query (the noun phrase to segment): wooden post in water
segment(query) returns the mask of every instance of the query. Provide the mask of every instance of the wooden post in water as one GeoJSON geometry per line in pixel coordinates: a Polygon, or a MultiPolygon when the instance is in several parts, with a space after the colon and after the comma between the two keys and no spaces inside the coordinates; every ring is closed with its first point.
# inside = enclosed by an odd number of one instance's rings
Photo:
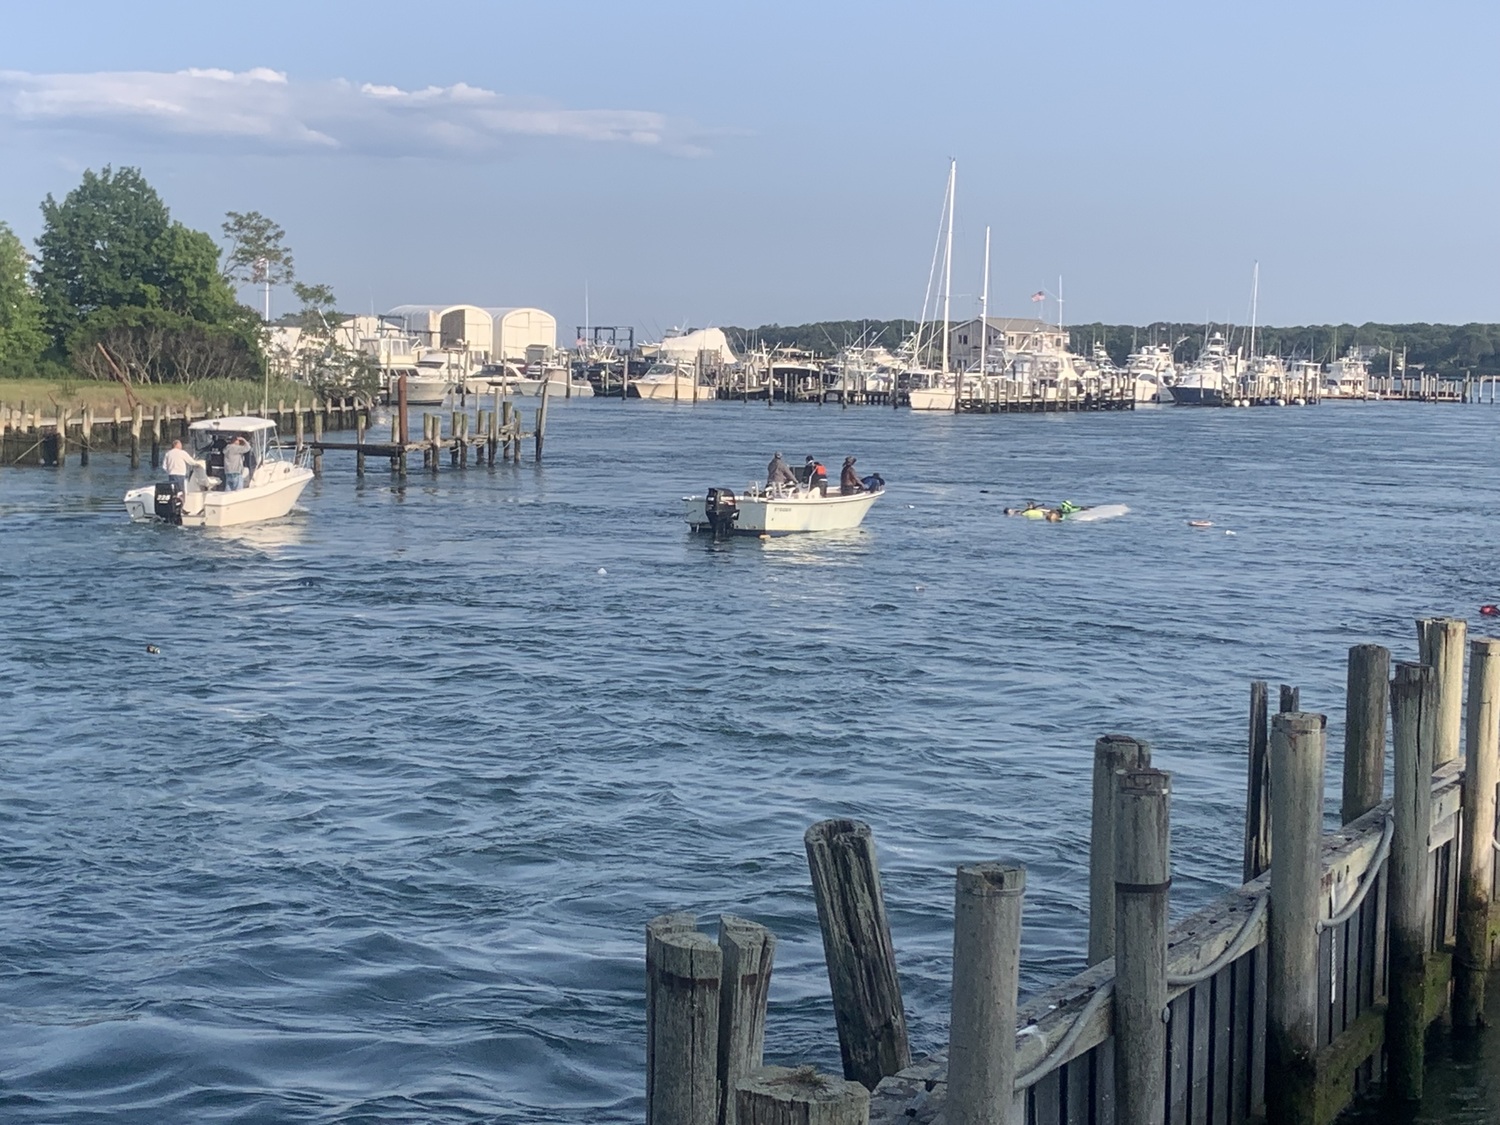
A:
{"type": "Polygon", "coordinates": [[[461,442],[460,415],[458,411],[452,411],[450,418],[450,437],[453,444],[450,453],[450,463],[452,467],[457,467],[459,460],[459,451],[461,442]]]}
{"type": "Polygon", "coordinates": [[[1286,1125],[1321,1125],[1316,1116],[1318,969],[1323,791],[1326,747],[1324,715],[1295,712],[1272,716],[1270,750],[1272,773],[1272,851],[1267,991],[1268,997],[1267,1064],[1267,1119],[1286,1125]]]}
{"type": "Polygon", "coordinates": [[[1165,1018],[1167,1003],[1166,946],[1170,876],[1170,775],[1152,768],[1118,772],[1115,809],[1116,945],[1114,1012],[1114,1086],[1116,1121],[1133,1125],[1161,1125],[1164,1119],[1167,1033],[1165,1018]]]}
{"type": "Polygon", "coordinates": [[[880,1080],[911,1064],[903,1003],[870,826],[848,818],[820,821],[808,829],[804,838],[831,987],[845,1077],[873,1090],[880,1080]]]}
{"type": "Polygon", "coordinates": [[[776,940],[766,927],[728,914],[720,916],[719,939],[723,970],[719,1002],[718,1067],[719,1125],[736,1125],[735,1089],[741,1080],[762,1066],[768,998],[776,940]]]}
{"type": "MultiPolygon", "coordinates": [[[[539,405],[536,412],[534,460],[538,465],[542,462],[546,426],[547,410],[550,383],[544,381],[541,388],[539,405]]],[[[696,385],[694,391],[694,402],[696,402],[696,385]]]]}
{"type": "Polygon", "coordinates": [[[1434,668],[1437,682],[1438,706],[1433,765],[1434,769],[1458,758],[1462,728],[1463,670],[1466,621],[1453,618],[1431,618],[1417,621],[1420,662],[1434,668]]]}
{"type": "Polygon", "coordinates": [[[951,1125],[1007,1125],[1014,1095],[1017,1005],[1022,914],[1026,868],[993,862],[958,866],[956,879],[952,995],[947,1081],[946,1121],[951,1125]]]}
{"type": "Polygon", "coordinates": [[[356,473],[358,477],[364,477],[366,465],[364,448],[366,432],[366,419],[364,413],[359,413],[356,418],[356,442],[357,446],[356,459],[356,473]]]}
{"type": "Polygon", "coordinates": [[[1292,685],[1282,684],[1279,688],[1279,700],[1278,713],[1295,713],[1300,711],[1300,689],[1292,685]]]}
{"type": "Polygon", "coordinates": [[[487,443],[487,462],[490,467],[494,466],[499,445],[500,425],[500,415],[499,392],[497,388],[496,395],[496,406],[489,411],[488,421],[489,425],[487,443]]]}
{"type": "Polygon", "coordinates": [[[1391,985],[1387,1020],[1388,1091],[1396,1100],[1420,1101],[1424,1083],[1425,995],[1431,908],[1428,886],[1431,785],[1438,705],[1437,676],[1430,666],[1398,662],[1390,692],[1394,745],[1394,831],[1390,860],[1389,949],[1391,985]]]}
{"type": "Polygon", "coordinates": [[[80,465],[85,466],[89,465],[94,422],[92,409],[85,406],[82,416],[79,451],[80,465]]]}
{"type": "Polygon", "coordinates": [[[1248,745],[1248,764],[1244,851],[1242,869],[1242,882],[1250,882],[1270,868],[1272,856],[1269,753],[1268,748],[1268,684],[1259,680],[1251,682],[1248,745]]]}
{"type": "Polygon", "coordinates": [[[1114,821],[1116,774],[1119,770],[1149,768],[1151,764],[1149,744],[1122,734],[1108,734],[1096,740],[1094,752],[1090,849],[1090,890],[1087,965],[1094,965],[1115,955],[1114,847],[1114,821]]]}
{"type": "Polygon", "coordinates": [[[1462,805],[1463,842],[1457,942],[1454,959],[1455,985],[1453,1020],[1456,1026],[1473,1029],[1483,1025],[1487,976],[1492,963],[1491,901],[1495,867],[1496,788],[1500,781],[1500,640],[1479,637],[1470,642],[1470,664],[1462,805]]]}
{"type": "Polygon", "coordinates": [[[313,454],[313,470],[317,475],[321,475],[323,453],[321,446],[323,435],[324,415],[321,409],[315,408],[313,412],[313,437],[314,441],[313,454]]]}
{"type": "Polygon", "coordinates": [[[139,467],[140,459],[140,446],[144,421],[143,414],[143,406],[137,402],[132,409],[132,417],[130,431],[130,466],[133,470],[139,467]]]}
{"type": "Polygon", "coordinates": [[[680,913],[660,916],[648,923],[646,934],[647,985],[647,1125],[710,1125],[718,1116],[717,1080],[719,1005],[722,955],[717,944],[696,929],[693,915],[680,913]]]}
{"type": "Polygon", "coordinates": [[[812,1067],[792,1068],[773,1066],[759,1069],[742,1081],[733,1093],[737,1125],[868,1125],[870,1109],[868,1091],[860,1084],[817,1073],[812,1067]]]}
{"type": "Polygon", "coordinates": [[[151,467],[155,469],[160,467],[161,461],[161,451],[160,447],[162,435],[161,408],[159,404],[153,406],[153,411],[151,437],[151,467]]]}
{"type": "Polygon", "coordinates": [[[1389,650],[1379,645],[1361,644],[1349,649],[1346,694],[1346,712],[1341,815],[1342,823],[1348,824],[1379,804],[1383,796],[1390,658],[1389,650]]]}

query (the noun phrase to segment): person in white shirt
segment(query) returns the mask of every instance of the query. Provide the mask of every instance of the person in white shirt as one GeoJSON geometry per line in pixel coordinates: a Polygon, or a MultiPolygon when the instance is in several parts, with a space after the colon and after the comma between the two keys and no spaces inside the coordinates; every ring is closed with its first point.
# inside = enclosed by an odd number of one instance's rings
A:
{"type": "Polygon", "coordinates": [[[168,476],[169,481],[175,492],[185,492],[187,477],[195,467],[201,467],[202,463],[189,455],[184,449],[180,440],[175,440],[170,450],[164,455],[162,464],[168,476]]]}

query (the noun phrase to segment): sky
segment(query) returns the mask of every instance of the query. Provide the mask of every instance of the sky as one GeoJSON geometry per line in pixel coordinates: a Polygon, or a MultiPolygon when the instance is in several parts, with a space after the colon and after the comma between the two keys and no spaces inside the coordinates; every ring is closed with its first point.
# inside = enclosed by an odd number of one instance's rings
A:
{"type": "MultiPolygon", "coordinates": [[[[260,210],[285,226],[300,280],[330,284],[346,311],[371,312],[410,302],[542,307],[557,316],[562,343],[583,323],[631,325],[651,339],[670,327],[919,316],[926,291],[950,159],[957,160],[952,315],[977,313],[985,227],[991,228],[991,314],[1058,316],[1059,278],[1067,322],[1246,321],[1257,261],[1260,323],[1500,321],[1500,6],[1491,2],[1248,2],[854,3],[643,0],[413,3],[261,0],[256,5],[62,0],[9,8],[0,62],[0,217],[28,241],[40,231],[39,201],[71,190],[88,167],[137,165],[183,223],[217,234],[225,211],[260,210]]],[[[293,307],[290,292],[277,291],[272,313],[293,307]]]]}

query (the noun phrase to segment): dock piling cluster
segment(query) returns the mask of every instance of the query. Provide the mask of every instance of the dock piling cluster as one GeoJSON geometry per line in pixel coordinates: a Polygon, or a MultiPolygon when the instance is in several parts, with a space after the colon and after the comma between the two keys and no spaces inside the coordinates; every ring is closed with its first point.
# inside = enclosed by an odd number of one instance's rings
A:
{"type": "MultiPolygon", "coordinates": [[[[1389,1098],[1410,1102],[1423,1092],[1425,1029],[1446,1010],[1458,1028],[1477,1026],[1500,937],[1495,907],[1496,787],[1500,780],[1500,639],[1468,643],[1468,711],[1464,712],[1464,623],[1436,618],[1419,623],[1419,662],[1395,663],[1382,645],[1355,645],[1348,653],[1341,829],[1323,832],[1327,716],[1300,710],[1300,691],[1285,685],[1272,715],[1265,680],[1251,685],[1246,860],[1263,869],[1174,927],[1169,927],[1171,775],[1152,766],[1150,746],[1131,735],[1099,737],[1093,758],[1089,945],[1083,971],[1023,1004],[1016,1000],[1026,869],[1001,860],[961,864],[955,872],[952,1007],[947,1049],[913,1057],[870,825],[846,818],[815,823],[804,837],[833,1000],[844,1082],[808,1068],[760,1067],[769,953],[757,960],[750,1024],[723,1014],[735,980],[728,958],[683,915],[667,915],[648,926],[648,1120],[650,1124],[813,1121],[915,1125],[1239,1125],[1256,1121],[1326,1125],[1356,1097],[1382,1088],[1389,1098]],[[663,1033],[663,988],[699,989],[700,1002],[663,1033]],[[1388,706],[1394,753],[1395,796],[1382,801],[1388,706]],[[670,1071],[672,1105],[717,1106],[712,1115],[664,1117],[670,1071]],[[1461,730],[1464,756],[1438,760],[1454,729],[1461,730]],[[674,951],[674,984],[663,983],[664,947],[674,951]],[[828,1100],[790,1108],[799,1088],[828,1100]],[[697,1059],[715,1058],[713,1091],[697,1059]],[[713,1048],[697,1035],[712,1024],[721,1028],[713,1048]]],[[[750,924],[725,916],[721,933],[750,924]]]]}

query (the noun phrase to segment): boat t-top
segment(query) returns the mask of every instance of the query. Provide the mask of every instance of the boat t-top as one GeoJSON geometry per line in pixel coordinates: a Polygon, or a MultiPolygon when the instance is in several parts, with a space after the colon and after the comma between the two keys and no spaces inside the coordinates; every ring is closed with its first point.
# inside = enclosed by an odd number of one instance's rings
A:
{"type": "MultiPolygon", "coordinates": [[[[188,428],[192,459],[183,489],[170,480],[130,490],[122,500],[132,521],[159,521],[193,527],[225,527],[276,519],[288,514],[313,476],[312,469],[282,457],[274,422],[259,417],[239,416],[195,422],[188,428]],[[239,458],[243,468],[236,481],[225,469],[226,448],[242,437],[247,447],[239,458]]],[[[230,459],[233,463],[239,450],[230,450],[230,459]]]]}

